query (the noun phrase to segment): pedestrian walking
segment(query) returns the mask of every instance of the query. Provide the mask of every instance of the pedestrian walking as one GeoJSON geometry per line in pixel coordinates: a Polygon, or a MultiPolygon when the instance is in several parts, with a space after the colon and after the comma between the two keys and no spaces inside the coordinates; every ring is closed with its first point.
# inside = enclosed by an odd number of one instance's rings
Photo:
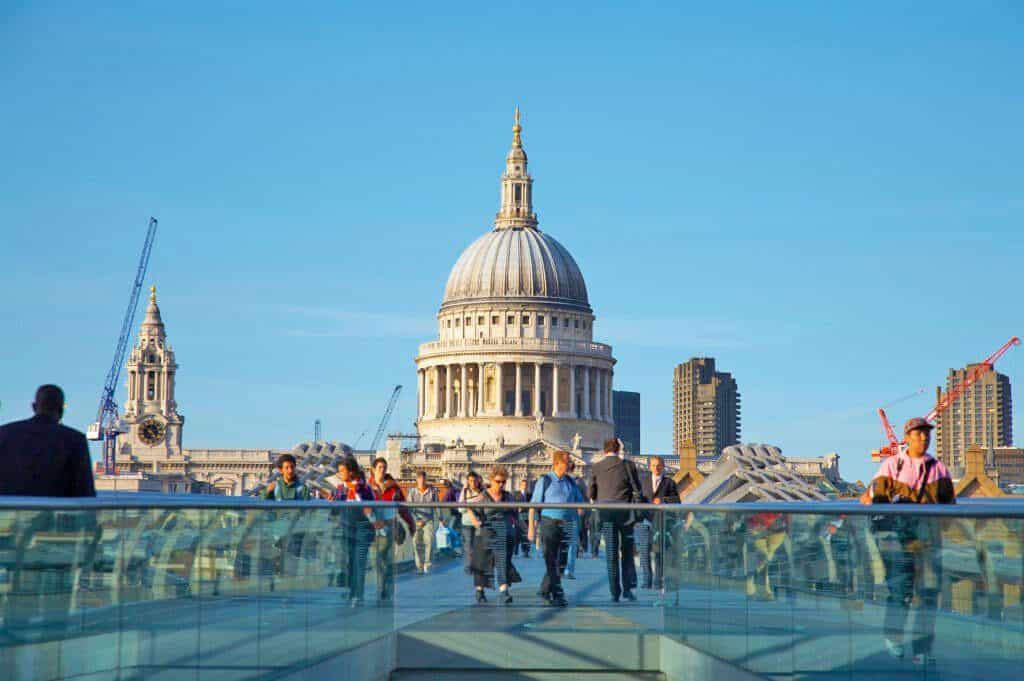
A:
{"type": "MultiPolygon", "coordinates": [[[[631,602],[637,600],[632,591],[636,583],[636,572],[634,558],[633,526],[637,520],[635,511],[601,510],[601,531],[605,544],[608,580],[613,602],[619,602],[620,596],[631,602]]],[[[640,485],[638,472],[634,463],[620,456],[621,444],[616,438],[609,438],[604,444],[604,457],[593,464],[590,491],[591,499],[598,503],[642,503],[644,499],[640,485]]]]}
{"type": "Polygon", "coordinates": [[[49,384],[38,387],[32,406],[34,415],[29,419],[13,422],[0,426],[0,464],[5,472],[0,477],[0,495],[64,497],[96,497],[87,441],[84,434],[60,423],[64,413],[65,395],[59,386],[49,384]]]}
{"type": "MultiPolygon", "coordinates": [[[[498,508],[486,508],[479,511],[473,518],[477,532],[474,542],[471,564],[477,603],[486,603],[485,589],[493,588],[496,583],[502,605],[510,605],[513,601],[510,586],[516,573],[512,565],[511,556],[514,524],[517,518],[516,509],[498,508]]],[[[512,495],[503,489],[509,473],[502,465],[491,469],[489,486],[483,491],[482,503],[513,503],[512,495]]]]}
{"type": "MultiPolygon", "coordinates": [[[[641,570],[641,588],[653,588],[664,593],[664,555],[668,548],[671,528],[675,520],[675,514],[667,511],[651,513],[642,523],[637,523],[637,549],[640,556],[641,570]]],[[[650,458],[650,475],[641,475],[641,490],[644,498],[657,505],[679,503],[680,498],[676,482],[665,473],[664,460],[659,455],[650,458]]]]}
{"type": "MultiPolygon", "coordinates": [[[[447,481],[442,480],[441,484],[446,487],[445,495],[441,498],[442,503],[451,504],[457,503],[462,489],[457,480],[452,479],[447,481]]],[[[461,513],[455,508],[450,508],[443,512],[448,514],[439,518],[445,525],[454,532],[458,534],[460,527],[461,513]]]]}
{"type": "MultiPolygon", "coordinates": [[[[540,532],[537,532],[536,509],[531,508],[529,512],[528,537],[532,542],[538,535],[541,539],[545,565],[545,576],[541,585],[540,594],[552,606],[566,606],[567,602],[562,586],[558,552],[569,543],[568,528],[581,513],[583,509],[545,508],[540,511],[540,532]]],[[[586,503],[574,480],[568,474],[570,455],[567,451],[557,450],[552,454],[552,471],[541,477],[534,486],[531,502],[539,504],[548,503],[586,503]]]]}
{"type": "MultiPolygon", "coordinates": [[[[415,524],[409,510],[403,507],[398,509],[378,509],[377,517],[385,522],[384,526],[376,529],[373,545],[373,566],[377,576],[377,599],[379,605],[388,605],[394,600],[394,546],[402,541],[396,541],[396,532],[402,539],[406,533],[398,524],[399,518],[408,528],[408,535],[414,534],[415,524]]],[[[398,484],[388,472],[387,460],[379,456],[373,463],[373,470],[369,483],[373,489],[377,500],[398,503],[405,501],[404,494],[398,484]]]]}
{"type": "MultiPolygon", "coordinates": [[[[377,530],[384,527],[386,523],[378,517],[370,506],[360,509],[344,509],[341,515],[339,526],[341,534],[339,562],[341,567],[338,578],[338,585],[348,590],[343,595],[352,607],[361,606],[364,600],[365,580],[369,550],[377,530]]],[[[362,471],[356,459],[350,456],[340,460],[337,470],[340,481],[333,495],[334,501],[347,503],[375,501],[374,492],[366,482],[362,471]]]]}
{"type": "MultiPolygon", "coordinates": [[[[937,519],[917,516],[878,515],[873,520],[873,529],[883,560],[888,591],[884,624],[884,643],[888,652],[897,659],[904,656],[904,633],[909,612],[915,606],[916,612],[913,620],[912,659],[916,666],[929,663],[934,644],[936,611],[942,583],[941,534],[937,519]]],[[[950,475],[944,464],[927,453],[933,426],[923,418],[911,418],[904,426],[906,450],[887,458],[883,463],[861,501],[866,504],[906,503],[927,504],[952,504],[956,502],[954,489],[950,475]]]]}
{"type": "MultiPolygon", "coordinates": [[[[518,555],[521,548],[524,557],[529,558],[530,549],[531,543],[528,539],[528,529],[526,526],[527,510],[525,507],[517,509],[517,520],[514,547],[514,555],[518,555]]],[[[529,503],[531,495],[529,488],[529,481],[525,478],[521,478],[519,484],[519,490],[513,493],[513,500],[517,503],[529,503]]]]}
{"type": "Polygon", "coordinates": [[[483,502],[482,478],[474,471],[470,471],[467,475],[465,485],[460,492],[458,498],[461,528],[461,535],[464,565],[464,569],[468,575],[471,571],[472,549],[480,522],[476,512],[469,505],[483,502]]]}
{"type": "MultiPolygon", "coordinates": [[[[413,545],[415,565],[418,573],[427,574],[431,571],[434,547],[436,508],[413,507],[412,514],[415,524],[415,530],[413,536],[413,545]]],[[[438,494],[435,488],[427,484],[427,476],[426,471],[421,470],[416,473],[416,487],[409,492],[409,503],[416,504],[434,503],[438,502],[438,494]]]]}

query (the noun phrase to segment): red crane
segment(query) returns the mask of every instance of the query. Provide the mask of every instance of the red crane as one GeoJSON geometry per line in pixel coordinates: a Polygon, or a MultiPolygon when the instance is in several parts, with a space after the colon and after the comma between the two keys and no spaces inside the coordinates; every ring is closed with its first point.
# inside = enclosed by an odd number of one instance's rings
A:
{"type": "MultiPolygon", "coordinates": [[[[1021,343],[1020,338],[1014,337],[982,362],[971,367],[965,379],[950,390],[940,399],[933,409],[924,416],[929,423],[933,423],[939,415],[961,396],[976,382],[985,374],[992,369],[996,361],[1014,346],[1021,343]]],[[[896,454],[904,443],[898,439],[894,430],[888,419],[884,409],[879,409],[878,412],[889,444],[872,453],[872,460],[877,462],[882,458],[896,454]]]]}

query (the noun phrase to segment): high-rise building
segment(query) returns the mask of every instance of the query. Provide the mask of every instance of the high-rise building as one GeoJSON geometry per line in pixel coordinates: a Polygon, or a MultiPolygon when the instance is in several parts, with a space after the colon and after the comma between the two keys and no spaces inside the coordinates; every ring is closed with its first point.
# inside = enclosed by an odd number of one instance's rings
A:
{"type": "Polygon", "coordinates": [[[615,436],[624,442],[626,452],[633,454],[641,454],[641,421],[640,406],[641,398],[639,392],[621,391],[613,390],[612,404],[613,410],[613,418],[615,426],[615,436]]]}
{"type": "Polygon", "coordinates": [[[740,421],[740,394],[735,380],[730,373],[716,371],[714,357],[693,358],[675,368],[673,383],[673,449],[676,454],[681,454],[689,442],[696,448],[698,456],[718,456],[725,447],[739,443],[741,434],[740,421]]]}
{"type": "MultiPolygon", "coordinates": [[[[937,457],[945,463],[955,477],[962,475],[966,466],[965,454],[970,445],[976,445],[985,450],[1012,445],[1012,403],[1010,382],[1008,376],[989,370],[938,416],[935,434],[935,449],[937,457]]],[[[947,378],[946,393],[960,384],[977,365],[969,365],[963,369],[950,369],[947,378]]],[[[941,400],[943,393],[942,388],[936,388],[937,401],[941,400]]]]}

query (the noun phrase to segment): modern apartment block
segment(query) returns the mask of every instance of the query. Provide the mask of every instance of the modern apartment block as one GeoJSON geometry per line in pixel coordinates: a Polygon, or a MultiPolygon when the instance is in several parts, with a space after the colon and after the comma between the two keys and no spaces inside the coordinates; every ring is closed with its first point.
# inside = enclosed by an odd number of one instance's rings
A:
{"type": "Polygon", "coordinates": [[[740,420],[740,394],[735,380],[730,373],[717,371],[714,357],[693,358],[675,368],[673,383],[673,451],[680,455],[688,442],[696,446],[697,456],[719,456],[723,448],[740,442],[741,433],[740,420]]]}
{"type": "Polygon", "coordinates": [[[641,434],[640,393],[634,392],[613,390],[612,399],[613,419],[615,426],[615,436],[624,442],[626,453],[635,454],[641,454],[641,434]]]}
{"type": "MultiPolygon", "coordinates": [[[[997,447],[1009,447],[1013,443],[1011,386],[1008,376],[990,370],[939,415],[936,425],[934,446],[937,457],[947,465],[954,477],[962,475],[965,469],[965,453],[970,445],[977,445],[987,450],[997,447]]],[[[976,365],[969,365],[963,369],[950,369],[947,379],[945,391],[949,391],[962,382],[976,365]]],[[[936,388],[937,401],[943,397],[943,389],[936,388]]]]}

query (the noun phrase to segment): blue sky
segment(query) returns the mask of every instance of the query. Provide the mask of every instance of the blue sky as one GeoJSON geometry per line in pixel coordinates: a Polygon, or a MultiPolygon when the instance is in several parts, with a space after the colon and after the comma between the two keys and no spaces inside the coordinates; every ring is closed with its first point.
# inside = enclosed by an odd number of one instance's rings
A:
{"type": "MultiPolygon", "coordinates": [[[[6,2],[0,10],[0,320],[0,422],[24,417],[37,384],[57,381],[69,394],[68,424],[82,428],[93,419],[149,215],[162,221],[147,283],[155,283],[180,367],[178,397],[188,447],[286,447],[310,437],[317,417],[330,439],[368,443],[394,384],[406,386],[392,429],[413,427],[416,344],[431,339],[445,280],[460,251],[492,226],[514,105],[521,106],[541,227],[570,248],[586,275],[599,339],[615,346],[617,387],[642,392],[644,450],[667,452],[671,446],[671,378],[674,365],[694,355],[712,355],[737,378],[743,395],[743,440],[776,443],[793,456],[839,451],[846,478],[870,475],[869,452],[884,440],[873,410],[926,385],[926,394],[892,407],[894,421],[925,413],[948,368],[979,359],[1021,332],[1022,195],[1024,14],[1017,3],[729,3],[728,9],[643,3],[395,4],[359,7],[324,4],[96,3],[6,2]]],[[[1017,349],[999,367],[1024,386],[1024,351],[1017,349]]]]}

